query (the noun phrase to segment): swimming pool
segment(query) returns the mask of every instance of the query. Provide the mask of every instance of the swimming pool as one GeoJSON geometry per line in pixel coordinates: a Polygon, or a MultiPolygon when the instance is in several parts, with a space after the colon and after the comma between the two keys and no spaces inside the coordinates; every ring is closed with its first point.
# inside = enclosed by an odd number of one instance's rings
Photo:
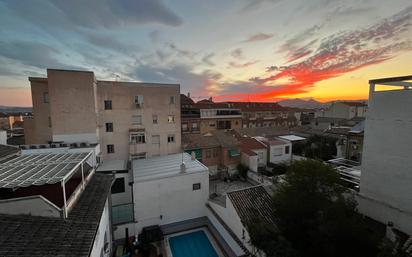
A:
{"type": "Polygon", "coordinates": [[[219,257],[212,245],[207,236],[203,230],[198,230],[198,231],[170,237],[169,242],[170,247],[173,257],[219,257]]]}

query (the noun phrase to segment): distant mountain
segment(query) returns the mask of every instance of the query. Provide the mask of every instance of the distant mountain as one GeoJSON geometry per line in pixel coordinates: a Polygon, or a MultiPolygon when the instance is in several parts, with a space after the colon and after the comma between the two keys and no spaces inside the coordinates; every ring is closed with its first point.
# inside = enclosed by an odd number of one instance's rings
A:
{"type": "Polygon", "coordinates": [[[319,102],[313,99],[303,100],[305,99],[301,99],[295,98],[297,99],[289,99],[283,100],[278,102],[279,105],[286,107],[298,108],[309,109],[316,109],[324,107],[328,104],[326,104],[319,102]]]}
{"type": "Polygon", "coordinates": [[[19,113],[32,112],[32,107],[24,107],[6,106],[1,106],[0,104],[0,112],[7,113],[19,113]]]}

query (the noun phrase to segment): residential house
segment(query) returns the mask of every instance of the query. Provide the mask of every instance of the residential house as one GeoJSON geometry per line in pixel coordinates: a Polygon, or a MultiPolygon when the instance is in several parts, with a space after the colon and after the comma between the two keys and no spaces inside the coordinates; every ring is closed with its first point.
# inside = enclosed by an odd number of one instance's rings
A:
{"type": "Polygon", "coordinates": [[[241,144],[241,163],[247,167],[251,170],[257,172],[258,168],[262,168],[266,167],[268,160],[267,156],[268,152],[267,150],[267,146],[263,143],[254,138],[248,137],[238,137],[241,144]]]}
{"type": "Polygon", "coordinates": [[[368,108],[366,103],[364,102],[350,101],[335,101],[325,110],[321,110],[316,113],[316,117],[340,118],[349,120],[355,117],[366,117],[366,113],[368,108]]]}
{"type": "Polygon", "coordinates": [[[271,163],[275,164],[284,163],[290,163],[292,160],[292,142],[287,140],[276,138],[255,137],[255,139],[256,139],[263,143],[267,146],[268,156],[268,162],[271,163]]]}
{"type": "Polygon", "coordinates": [[[235,172],[240,161],[240,143],[237,139],[234,134],[229,131],[224,131],[216,130],[216,131],[200,134],[183,135],[182,142],[184,151],[191,154],[194,153],[197,159],[209,168],[210,174],[215,175],[219,172],[228,172],[231,174],[235,172]]]}

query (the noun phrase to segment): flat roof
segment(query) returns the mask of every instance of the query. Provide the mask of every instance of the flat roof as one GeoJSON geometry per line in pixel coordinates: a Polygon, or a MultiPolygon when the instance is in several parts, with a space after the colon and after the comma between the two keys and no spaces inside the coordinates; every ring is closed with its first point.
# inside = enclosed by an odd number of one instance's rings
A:
{"type": "Polygon", "coordinates": [[[290,141],[298,141],[305,140],[306,138],[294,135],[286,135],[284,136],[278,136],[279,138],[284,139],[290,141]]]}
{"type": "Polygon", "coordinates": [[[140,181],[152,180],[181,175],[208,172],[208,168],[196,159],[192,160],[191,156],[187,153],[178,153],[164,156],[150,157],[152,158],[134,160],[132,161],[133,177],[135,182],[140,181]],[[181,171],[182,155],[186,168],[184,174],[181,171]]]}
{"type": "Polygon", "coordinates": [[[70,177],[79,166],[92,152],[87,153],[47,153],[22,155],[0,164],[0,188],[8,188],[25,187],[34,185],[38,186],[46,184],[54,184],[64,180],[68,177],[70,177]]]}
{"type": "Polygon", "coordinates": [[[127,164],[127,160],[104,160],[99,166],[96,171],[98,172],[113,171],[119,171],[128,170],[127,164]]]}

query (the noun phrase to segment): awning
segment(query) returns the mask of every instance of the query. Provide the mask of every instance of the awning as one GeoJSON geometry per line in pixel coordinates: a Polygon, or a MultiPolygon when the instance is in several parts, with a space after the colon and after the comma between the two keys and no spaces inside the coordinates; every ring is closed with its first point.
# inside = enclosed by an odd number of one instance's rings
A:
{"type": "Polygon", "coordinates": [[[229,156],[231,157],[235,157],[240,156],[240,152],[236,149],[230,149],[229,152],[229,156]]]}

